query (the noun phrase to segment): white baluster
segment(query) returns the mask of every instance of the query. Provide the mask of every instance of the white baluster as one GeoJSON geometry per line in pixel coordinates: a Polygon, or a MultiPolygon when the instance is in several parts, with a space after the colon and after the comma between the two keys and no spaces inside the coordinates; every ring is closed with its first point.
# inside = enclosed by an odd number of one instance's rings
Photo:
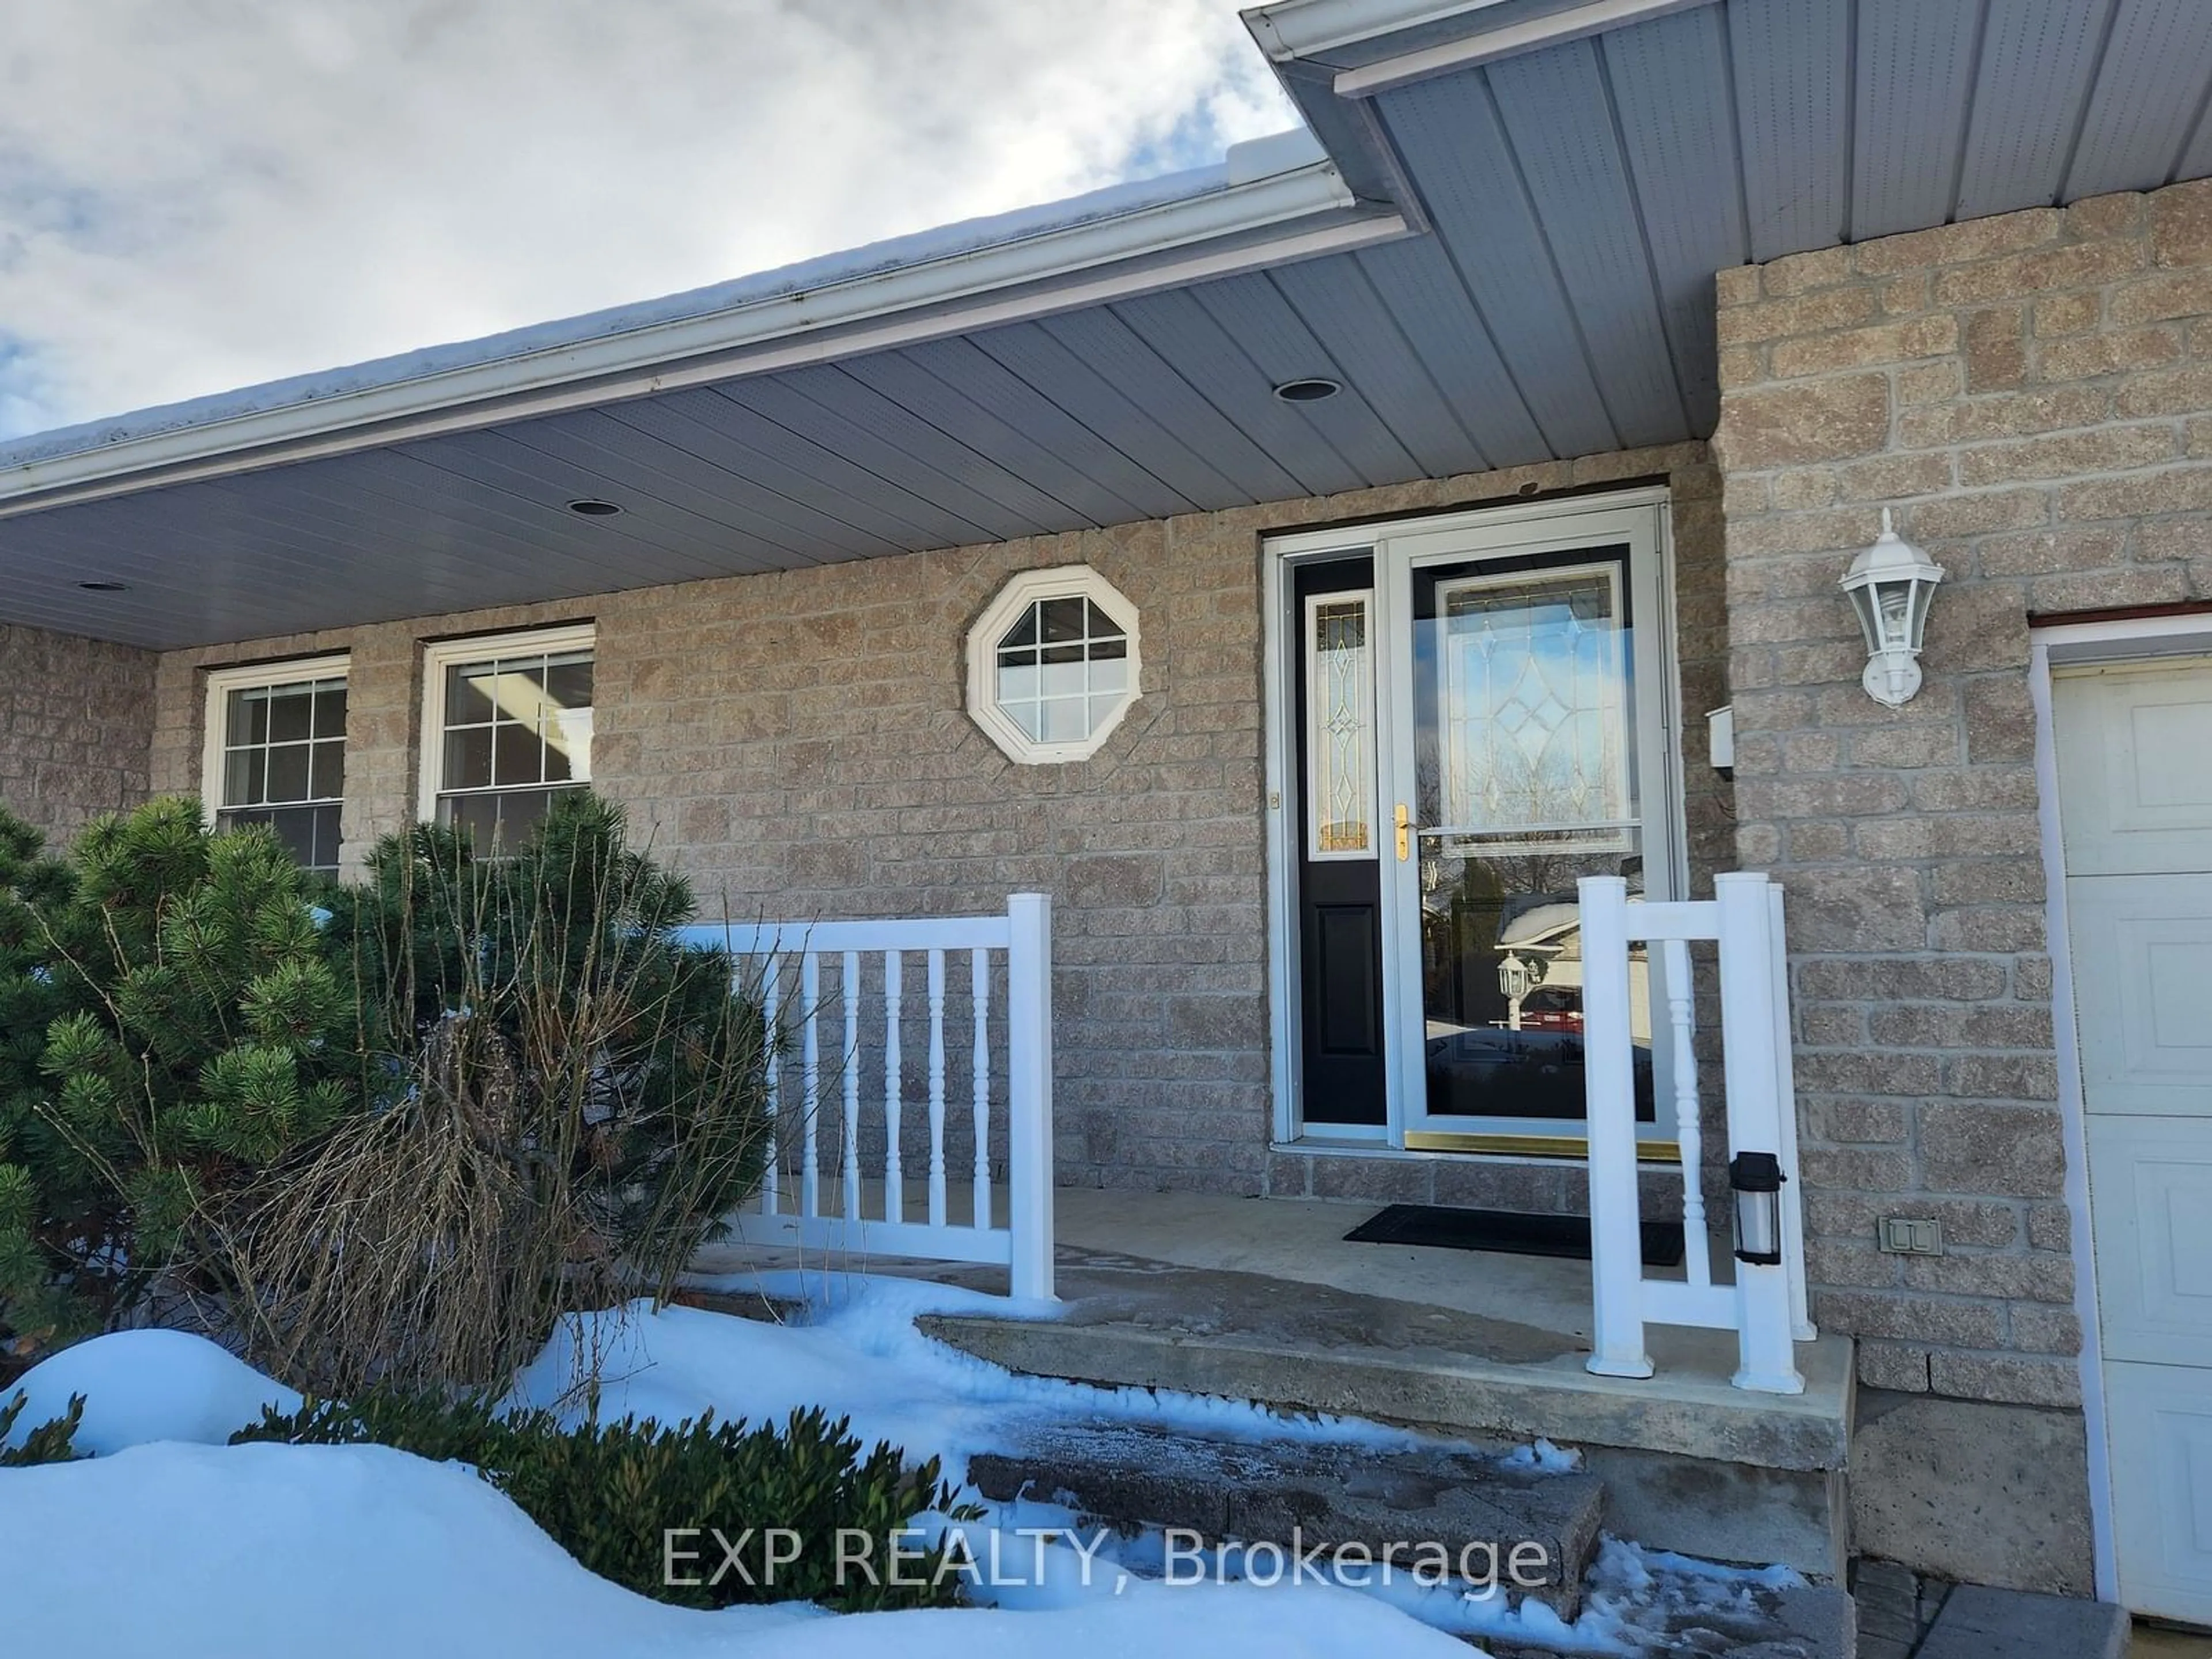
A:
{"type": "Polygon", "coordinates": [[[1710,1243],[1702,1183],[1702,1126],[1695,1054],[1694,987],[1691,954],[1686,940],[1668,939],[1662,945],[1670,1018],[1676,1127],[1682,1182],[1686,1280],[1693,1286],[1711,1284],[1710,1243]]]}
{"type": "Polygon", "coordinates": [[[1626,881],[1620,877],[1588,877],[1578,882],[1583,964],[1583,1006],[1593,1293],[1593,1351],[1586,1368],[1596,1374],[1641,1378],[1654,1375],[1645,1346],[1641,1291],[1643,1274],[1636,1139],[1626,881]]]}
{"type": "Polygon", "coordinates": [[[810,1219],[820,1215],[818,1163],[819,1066],[818,1027],[819,965],[817,955],[810,950],[801,955],[800,985],[802,1029],[802,1124],[801,1215],[810,1219]]]}
{"type": "Polygon", "coordinates": [[[973,1020],[973,1075],[975,1148],[973,1188],[973,1225],[981,1230],[991,1226],[992,1211],[988,1138],[990,1059],[988,1024],[989,1001],[989,958],[988,951],[979,947],[971,951],[971,987],[973,1020]]]}
{"type": "Polygon", "coordinates": [[[762,1212],[772,1216],[779,1212],[781,1172],[780,1117],[782,1034],[781,1024],[781,958],[773,955],[767,957],[762,982],[763,1024],[767,1040],[765,1109],[768,1154],[763,1170],[762,1212]]]}
{"type": "Polygon", "coordinates": [[[946,1225],[947,1191],[945,1146],[946,1099],[945,1080],[945,1018],[946,973],[945,953],[941,948],[928,951],[927,990],[929,1023],[929,1112],[928,1219],[932,1227],[946,1225]]]}
{"type": "Polygon", "coordinates": [[[841,1166],[843,1191],[843,1212],[848,1220],[858,1221],[862,1212],[858,1144],[860,973],[859,951],[848,950],[843,953],[842,981],[844,1009],[844,1057],[842,1139],[841,1166]]]}
{"type": "Polygon", "coordinates": [[[901,1150],[902,1074],[900,1030],[902,997],[902,953],[894,949],[884,952],[884,992],[885,1029],[884,1055],[884,1093],[887,1144],[884,1205],[885,1219],[894,1224],[903,1222],[902,1162],[901,1150]]]}

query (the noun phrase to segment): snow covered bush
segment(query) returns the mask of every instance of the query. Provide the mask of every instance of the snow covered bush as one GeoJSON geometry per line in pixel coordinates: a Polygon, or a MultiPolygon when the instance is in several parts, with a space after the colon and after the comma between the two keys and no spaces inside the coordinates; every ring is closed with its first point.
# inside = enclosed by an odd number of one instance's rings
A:
{"type": "Polygon", "coordinates": [[[45,857],[37,831],[0,811],[0,1322],[26,1350],[119,1322],[158,1281],[187,1296],[221,1291],[209,1226],[234,1194],[332,1126],[355,1102],[349,1004],[319,941],[310,909],[314,884],[265,828],[216,836],[189,799],[166,799],[90,825],[64,861],[45,857]]]}
{"type": "Polygon", "coordinates": [[[952,1604],[963,1579],[938,1571],[940,1555],[907,1528],[925,1512],[964,1517],[934,1458],[909,1468],[900,1449],[881,1442],[865,1455],[848,1422],[817,1409],[795,1411],[781,1426],[716,1422],[711,1412],[669,1429],[650,1419],[568,1426],[542,1409],[501,1414],[485,1398],[410,1394],[375,1388],[349,1403],[309,1401],[295,1413],[265,1410],[262,1422],[233,1437],[233,1443],[383,1444],[437,1461],[471,1463],[589,1571],[653,1599],[701,1609],[764,1601],[806,1601],[854,1613],[952,1604]]]}

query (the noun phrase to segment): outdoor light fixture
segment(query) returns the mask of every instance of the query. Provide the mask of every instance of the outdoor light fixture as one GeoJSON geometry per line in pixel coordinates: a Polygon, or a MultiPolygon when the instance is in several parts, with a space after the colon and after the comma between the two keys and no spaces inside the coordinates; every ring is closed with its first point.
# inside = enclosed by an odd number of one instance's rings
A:
{"type": "Polygon", "coordinates": [[[1526,997],[1535,982],[1528,964],[1516,955],[1508,953],[1500,960],[1498,971],[1500,994],[1510,1001],[1517,1001],[1526,997]]]}
{"type": "Polygon", "coordinates": [[[1342,389],[1341,383],[1334,379],[1316,376],[1288,380],[1273,386],[1273,392],[1279,400],[1293,404],[1317,402],[1334,397],[1342,389]]]}
{"type": "Polygon", "coordinates": [[[1916,695],[1923,682],[1918,663],[1930,598],[1946,574],[1921,549],[1895,535],[1889,508],[1883,508],[1881,537],[1856,556],[1841,582],[1852,604],[1864,635],[1869,659],[1862,678],[1866,693],[1887,707],[1899,707],[1916,695]]]}
{"type": "Polygon", "coordinates": [[[568,509],[576,514],[590,517],[604,517],[615,515],[622,512],[623,508],[616,503],[595,498],[583,498],[567,502],[568,509]]]}
{"type": "Polygon", "coordinates": [[[1778,1266],[1782,1261],[1780,1190],[1784,1180],[1777,1154],[1759,1152],[1738,1152],[1728,1167],[1735,1205],[1735,1257],[1753,1265],[1778,1266]]]}

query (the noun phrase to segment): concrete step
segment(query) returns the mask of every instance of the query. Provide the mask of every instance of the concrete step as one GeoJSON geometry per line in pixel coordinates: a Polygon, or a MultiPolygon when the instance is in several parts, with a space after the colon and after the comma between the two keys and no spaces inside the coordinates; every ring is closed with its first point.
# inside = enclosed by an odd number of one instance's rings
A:
{"type": "Polygon", "coordinates": [[[1784,1564],[1822,1582],[1841,1582],[1848,1525],[1842,1483],[1852,1389],[1850,1344],[1831,1337],[1798,1348],[1808,1389],[1802,1396],[1762,1395],[1729,1387],[1734,1340],[1723,1333],[1653,1331],[1660,1376],[1644,1382],[1594,1376],[1583,1367],[1587,1347],[1571,1336],[1452,1310],[1247,1273],[1122,1259],[1092,1261],[1063,1269],[1061,1314],[1051,1321],[1006,1320],[978,1315],[925,1316],[921,1328],[953,1346],[1014,1370],[1102,1384],[1172,1389],[1257,1401],[1282,1410],[1340,1413],[1401,1423],[1457,1440],[1502,1446],[1544,1437],[1583,1450],[1585,1468],[1608,1486],[1613,1531],[1654,1547],[1717,1560],[1784,1564]]]}
{"type": "Polygon", "coordinates": [[[1324,1574],[1340,1564],[1348,1582],[1362,1583],[1384,1559],[1407,1578],[1423,1570],[1502,1589],[1512,1601],[1533,1595],[1571,1620],[1579,1606],[1581,1576],[1595,1547],[1605,1501],[1602,1483],[1585,1474],[1510,1466],[1491,1458],[1440,1450],[1382,1452],[1365,1446],[1291,1442],[1235,1443],[1117,1423],[1093,1421],[1029,1431],[1018,1452],[977,1455],[969,1462],[969,1480],[994,1502],[1026,1497],[1068,1504],[1091,1520],[1127,1528],[1147,1525],[1185,1529],[1210,1544],[1273,1545],[1300,1553],[1324,1574]]]}
{"type": "MultiPolygon", "coordinates": [[[[1580,1472],[1550,1473],[1441,1449],[1388,1453],[1340,1444],[1230,1442],[1112,1422],[1091,1422],[1030,1431],[1018,1450],[971,1459],[969,1479],[987,1497],[1001,1503],[1024,1498],[1063,1503],[1096,1525],[1177,1527],[1228,1550],[1231,1572],[1239,1569],[1239,1547],[1279,1545],[1284,1555],[1244,1555],[1257,1576],[1285,1577],[1292,1554],[1310,1563],[1310,1577],[1372,1588],[1386,1553],[1401,1577],[1432,1583],[1439,1547],[1469,1585],[1498,1584],[1507,1608],[1534,1599],[1570,1621],[1592,1619],[1607,1629],[1606,1650],[1676,1659],[1853,1659],[1856,1644],[1852,1598],[1839,1588],[1716,1576],[1696,1563],[1599,1547],[1604,1483],[1580,1472]]],[[[1595,1638],[1587,1624],[1564,1649],[1487,1636],[1483,1649],[1500,1659],[1563,1659],[1590,1652],[1595,1638]]],[[[1196,1570],[1184,1542],[1183,1571],[1196,1570]]]]}
{"type": "MultiPolygon", "coordinates": [[[[1837,1587],[1798,1585],[1788,1587],[1758,1586],[1631,1619],[1616,1631],[1606,1650],[1635,1655],[1639,1659],[1853,1659],[1857,1648],[1850,1597],[1837,1587]]],[[[1495,1659],[1578,1659],[1593,1650],[1587,1643],[1563,1649],[1494,1638],[1486,1638],[1483,1649],[1495,1659]]]]}
{"type": "MultiPolygon", "coordinates": [[[[1632,1653],[1638,1659],[1854,1659],[1854,1627],[1851,1624],[1851,1597],[1833,1586],[1800,1585],[1787,1589],[1753,1588],[1724,1606],[1686,1606],[1651,1620],[1639,1620],[1632,1631],[1622,1631],[1605,1650],[1632,1653]]],[[[1494,1659],[1581,1659],[1591,1648],[1546,1648],[1490,1638],[1481,1646],[1494,1659]]]]}

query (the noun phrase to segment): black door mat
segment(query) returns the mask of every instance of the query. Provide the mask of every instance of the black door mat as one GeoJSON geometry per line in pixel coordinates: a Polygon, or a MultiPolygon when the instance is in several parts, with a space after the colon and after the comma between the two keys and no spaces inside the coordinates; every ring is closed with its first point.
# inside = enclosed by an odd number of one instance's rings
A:
{"type": "MultiPolygon", "coordinates": [[[[1345,1240],[1589,1260],[1591,1255],[1590,1228],[1586,1218],[1396,1203],[1385,1208],[1344,1235],[1345,1240]]],[[[1670,1267],[1681,1262],[1685,1250],[1682,1224],[1672,1222],[1647,1222],[1641,1224],[1642,1261],[1648,1267],[1670,1267]]]]}

